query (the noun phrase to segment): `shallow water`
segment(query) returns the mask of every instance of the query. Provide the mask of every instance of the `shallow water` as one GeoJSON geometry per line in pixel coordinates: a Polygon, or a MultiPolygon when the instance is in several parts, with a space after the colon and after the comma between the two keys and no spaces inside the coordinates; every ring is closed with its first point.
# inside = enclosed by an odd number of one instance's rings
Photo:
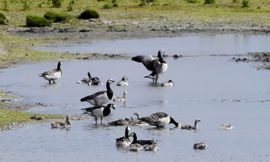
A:
{"type": "Polygon", "coordinates": [[[24,128],[13,131],[5,131],[0,133],[0,150],[1,154],[0,161],[109,161],[216,161],[270,161],[270,156],[268,149],[270,141],[269,118],[270,92],[269,81],[270,75],[269,71],[259,71],[250,64],[230,62],[230,57],[192,57],[175,60],[167,59],[169,70],[159,78],[161,82],[170,79],[174,80],[176,86],[172,88],[153,87],[149,80],[142,77],[149,74],[142,65],[128,60],[84,61],[67,61],[62,63],[63,76],[56,85],[50,86],[38,74],[43,71],[57,66],[55,62],[21,65],[14,68],[0,70],[0,87],[8,90],[18,95],[24,96],[21,102],[30,103],[40,103],[49,104],[49,107],[39,107],[28,110],[32,112],[43,113],[80,114],[83,107],[88,107],[89,103],[81,103],[79,99],[91,93],[105,89],[105,84],[97,87],[92,87],[76,84],[76,81],[86,76],[87,71],[91,72],[93,76],[99,76],[104,84],[110,77],[118,81],[125,74],[129,79],[129,86],[125,88],[112,86],[116,96],[121,96],[124,89],[128,91],[128,100],[125,108],[121,103],[116,103],[116,110],[112,112],[112,115],[105,119],[104,123],[121,118],[130,117],[135,111],[144,116],[154,112],[163,111],[174,117],[176,121],[186,123],[193,123],[194,119],[198,117],[202,121],[197,132],[177,129],[171,130],[172,124],[161,130],[151,129],[151,127],[131,127],[132,131],[137,132],[139,139],[157,139],[159,148],[157,152],[143,152],[137,153],[119,150],[115,146],[115,138],[123,136],[125,127],[94,127],[94,120],[72,121],[72,128],[68,130],[51,130],[49,123],[29,125],[24,128]],[[195,151],[191,148],[195,142],[205,141],[210,147],[204,151],[195,151]],[[225,122],[233,123],[235,129],[228,131],[218,130],[219,125],[225,122]]]}
{"type": "Polygon", "coordinates": [[[177,37],[161,37],[145,39],[128,39],[108,41],[94,41],[90,43],[84,43],[60,44],[56,44],[45,47],[36,47],[35,50],[50,51],[64,52],[77,53],[97,53],[106,54],[104,53],[113,54],[152,54],[152,55],[157,53],[157,49],[161,48],[165,49],[167,54],[195,55],[223,55],[242,54],[246,54],[250,52],[270,52],[270,47],[268,42],[270,42],[270,35],[264,34],[247,34],[235,33],[231,34],[209,33],[199,33],[193,34],[188,33],[177,37]]]}

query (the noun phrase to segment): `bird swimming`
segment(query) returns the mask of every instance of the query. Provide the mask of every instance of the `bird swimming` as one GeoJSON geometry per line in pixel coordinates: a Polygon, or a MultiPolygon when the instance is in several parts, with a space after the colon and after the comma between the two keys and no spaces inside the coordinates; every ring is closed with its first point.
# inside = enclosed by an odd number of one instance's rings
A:
{"type": "Polygon", "coordinates": [[[197,124],[202,120],[196,119],[195,118],[194,125],[193,126],[188,124],[185,125],[181,125],[181,129],[192,130],[197,130],[197,124]]]}
{"type": "Polygon", "coordinates": [[[53,122],[52,121],[51,126],[52,130],[54,128],[61,128],[62,129],[67,128],[65,129],[71,128],[71,124],[69,120],[69,116],[67,115],[65,118],[65,122],[61,122],[59,121],[53,122]]]}

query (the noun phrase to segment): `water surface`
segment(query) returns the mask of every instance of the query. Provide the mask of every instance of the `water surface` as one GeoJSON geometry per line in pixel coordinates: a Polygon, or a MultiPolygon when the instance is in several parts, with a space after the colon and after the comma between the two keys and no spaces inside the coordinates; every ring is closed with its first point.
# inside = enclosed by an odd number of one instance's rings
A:
{"type": "Polygon", "coordinates": [[[91,72],[93,76],[99,76],[104,83],[111,77],[117,81],[125,74],[129,79],[129,86],[125,88],[112,86],[115,96],[121,96],[124,89],[128,91],[128,100],[125,108],[121,103],[116,103],[116,109],[111,116],[105,119],[104,123],[121,118],[132,116],[135,111],[144,116],[154,112],[163,111],[173,116],[176,121],[183,123],[192,123],[195,118],[202,119],[197,132],[177,129],[173,130],[169,129],[172,125],[160,130],[151,129],[151,127],[131,127],[132,131],[137,132],[139,139],[157,139],[159,148],[158,152],[145,152],[135,153],[116,149],[114,143],[116,138],[124,135],[124,127],[94,127],[94,120],[72,121],[72,130],[51,130],[49,123],[30,125],[14,131],[5,131],[0,133],[0,150],[1,154],[0,161],[109,161],[211,161],[270,161],[269,153],[270,133],[269,127],[270,123],[269,117],[270,113],[269,107],[270,93],[269,83],[270,79],[270,71],[259,71],[250,64],[230,62],[230,57],[192,57],[190,58],[182,58],[177,60],[167,59],[169,66],[168,71],[160,77],[160,82],[170,79],[174,80],[176,86],[172,88],[153,87],[149,80],[142,77],[149,74],[142,65],[128,60],[84,61],[66,61],[62,63],[63,76],[55,85],[49,86],[45,80],[37,76],[39,73],[56,66],[56,62],[52,62],[23,65],[13,68],[1,70],[0,76],[1,80],[0,88],[8,90],[18,95],[25,96],[21,102],[32,103],[41,102],[50,106],[42,108],[33,108],[27,111],[38,113],[80,114],[83,107],[88,107],[89,103],[81,103],[79,99],[94,92],[105,89],[105,84],[97,87],[92,87],[76,84],[76,81],[86,76],[87,71],[91,72]],[[194,151],[191,145],[203,141],[209,145],[209,149],[204,151],[194,151]],[[218,129],[219,125],[225,122],[233,123],[235,129],[231,131],[222,131],[218,129]]]}

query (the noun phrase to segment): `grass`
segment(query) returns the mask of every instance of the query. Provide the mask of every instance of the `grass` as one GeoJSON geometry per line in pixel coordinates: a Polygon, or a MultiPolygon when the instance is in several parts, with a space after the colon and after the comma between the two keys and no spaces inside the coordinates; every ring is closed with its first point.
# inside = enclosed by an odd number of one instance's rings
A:
{"type": "MultiPolygon", "coordinates": [[[[31,117],[34,115],[36,115],[44,118],[45,119],[59,119],[64,117],[61,115],[40,114],[33,114],[28,112],[23,112],[19,110],[11,110],[6,108],[10,106],[6,103],[0,102],[0,128],[2,128],[7,125],[14,123],[20,123],[31,122],[31,117]]],[[[2,98],[8,99],[6,98],[11,99],[15,98],[15,96],[8,95],[6,92],[2,91],[0,91],[0,99],[4,99],[2,98]]]]}

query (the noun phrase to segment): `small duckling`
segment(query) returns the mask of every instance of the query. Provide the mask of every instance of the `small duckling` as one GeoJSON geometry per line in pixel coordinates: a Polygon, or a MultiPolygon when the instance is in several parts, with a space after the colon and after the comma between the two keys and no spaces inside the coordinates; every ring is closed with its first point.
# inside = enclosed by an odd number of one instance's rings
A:
{"type": "Polygon", "coordinates": [[[123,94],[122,98],[121,96],[118,96],[113,98],[113,102],[125,102],[127,99],[127,91],[124,91],[123,94]]]}
{"type": "Polygon", "coordinates": [[[181,125],[181,129],[192,130],[197,130],[197,124],[201,121],[199,119],[195,119],[194,124],[194,126],[190,125],[186,124],[188,125],[181,125]]]}
{"type": "Polygon", "coordinates": [[[118,81],[116,85],[119,86],[128,86],[128,78],[125,76],[123,76],[121,80],[119,82],[118,81]]]}
{"type": "Polygon", "coordinates": [[[173,87],[174,86],[174,82],[171,80],[169,80],[163,83],[161,83],[161,87],[173,87]]]}
{"type": "Polygon", "coordinates": [[[51,126],[52,130],[54,128],[59,128],[64,129],[64,128],[68,129],[71,128],[71,124],[69,120],[69,116],[67,115],[65,119],[65,122],[61,122],[59,121],[53,122],[52,121],[51,126]]]}
{"type": "Polygon", "coordinates": [[[200,143],[196,143],[193,145],[193,149],[196,150],[204,150],[208,148],[208,145],[203,142],[198,142],[200,143]]]}
{"type": "Polygon", "coordinates": [[[219,129],[224,130],[232,130],[234,127],[229,123],[224,123],[220,125],[219,129]]]}

